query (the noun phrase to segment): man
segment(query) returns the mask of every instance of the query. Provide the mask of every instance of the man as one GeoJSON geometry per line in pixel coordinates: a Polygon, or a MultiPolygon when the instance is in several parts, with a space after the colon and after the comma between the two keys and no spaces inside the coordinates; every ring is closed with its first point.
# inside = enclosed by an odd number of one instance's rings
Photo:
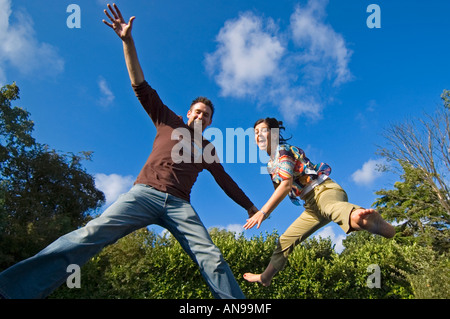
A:
{"type": "Polygon", "coordinates": [[[72,264],[81,266],[105,246],[134,231],[150,224],[157,224],[169,230],[193,260],[199,266],[201,273],[215,298],[245,298],[221,252],[213,243],[206,229],[190,203],[190,192],[199,172],[206,168],[213,175],[216,181],[233,200],[246,209],[250,216],[259,211],[224,170],[213,152],[215,160],[198,157],[198,148],[204,148],[211,145],[207,140],[195,136],[211,124],[214,110],[212,103],[207,98],[197,98],[192,104],[187,114],[188,120],[187,125],[161,101],[157,93],[147,83],[139,63],[135,46],[131,33],[134,16],[126,23],[116,5],[112,7],[108,4],[111,14],[104,10],[111,23],[102,20],[122,39],[125,59],[131,83],[140,102],[154,123],[157,130],[152,152],[138,176],[134,186],[128,193],[124,194],[101,215],[81,228],[61,237],[34,256],[11,267],[0,274],[0,294],[7,298],[43,298],[64,282],[68,276],[67,267],[72,264]],[[191,153],[185,145],[193,146],[191,153]],[[191,138],[187,144],[186,138],[191,138]],[[179,143],[183,145],[180,150],[179,143]]]}

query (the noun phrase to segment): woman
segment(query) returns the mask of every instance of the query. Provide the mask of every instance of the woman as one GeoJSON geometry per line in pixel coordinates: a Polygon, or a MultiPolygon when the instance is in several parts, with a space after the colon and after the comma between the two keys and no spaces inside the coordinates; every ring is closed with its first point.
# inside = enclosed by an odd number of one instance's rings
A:
{"type": "Polygon", "coordinates": [[[295,220],[278,240],[278,244],[265,271],[261,274],[245,273],[244,278],[250,282],[258,282],[265,286],[270,285],[273,276],[284,268],[288,257],[296,245],[303,241],[320,228],[332,221],[336,222],[347,234],[352,231],[365,230],[391,239],[395,234],[395,228],[388,223],[373,209],[366,209],[348,202],[347,195],[343,189],[329,177],[332,169],[325,163],[314,165],[300,148],[290,145],[286,141],[278,132],[283,129],[282,123],[273,118],[259,119],[254,125],[255,141],[260,149],[267,151],[271,158],[268,164],[268,170],[275,188],[274,192],[265,205],[246,222],[244,228],[249,229],[255,226],[259,228],[262,221],[268,217],[288,194],[295,205],[300,205],[299,198],[304,201],[304,212],[295,220]]]}

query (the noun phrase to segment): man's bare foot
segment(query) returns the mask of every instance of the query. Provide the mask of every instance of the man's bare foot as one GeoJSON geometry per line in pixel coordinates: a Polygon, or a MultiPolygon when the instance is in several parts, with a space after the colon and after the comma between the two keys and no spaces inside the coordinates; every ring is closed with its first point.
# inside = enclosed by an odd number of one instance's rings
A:
{"type": "Polygon", "coordinates": [[[267,282],[263,282],[261,278],[261,274],[244,273],[243,278],[250,282],[257,282],[261,284],[266,287],[270,286],[271,281],[267,282]]]}
{"type": "Polygon", "coordinates": [[[380,235],[386,238],[390,238],[394,237],[395,233],[395,228],[384,220],[381,216],[376,210],[372,209],[362,209],[353,210],[350,217],[351,227],[356,230],[365,230],[370,232],[374,234],[380,235]]]}

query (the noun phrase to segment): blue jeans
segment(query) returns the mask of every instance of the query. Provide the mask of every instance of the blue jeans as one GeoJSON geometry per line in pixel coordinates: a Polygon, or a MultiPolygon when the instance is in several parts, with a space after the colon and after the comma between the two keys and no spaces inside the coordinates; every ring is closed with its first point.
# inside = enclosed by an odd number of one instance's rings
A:
{"type": "Polygon", "coordinates": [[[68,276],[67,267],[71,264],[83,265],[103,248],[130,233],[150,224],[157,224],[169,230],[188,254],[199,266],[201,273],[215,298],[245,298],[228,265],[224,260],[220,251],[214,244],[199,217],[189,202],[142,184],[137,184],[127,193],[123,194],[101,215],[97,218],[92,220],[83,227],[61,237],[34,256],[22,261],[0,273],[0,293],[6,298],[22,299],[29,298],[46,298],[52,291],[65,282],[68,276]]]}

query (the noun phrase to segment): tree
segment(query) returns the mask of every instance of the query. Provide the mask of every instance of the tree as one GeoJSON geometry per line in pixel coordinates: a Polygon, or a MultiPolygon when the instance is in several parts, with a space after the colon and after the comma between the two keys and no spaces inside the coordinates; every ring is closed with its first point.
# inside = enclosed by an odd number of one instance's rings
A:
{"type": "Polygon", "coordinates": [[[429,114],[425,113],[423,117],[417,120],[412,120],[405,123],[394,125],[387,129],[385,137],[388,147],[380,149],[380,154],[385,157],[388,161],[393,161],[400,164],[404,163],[408,164],[422,172],[422,176],[431,189],[435,193],[439,203],[448,214],[450,214],[450,192],[448,176],[450,169],[450,91],[445,90],[441,96],[444,103],[444,107],[436,110],[435,114],[429,114]]]}
{"type": "Polygon", "coordinates": [[[84,224],[91,218],[90,214],[104,202],[104,196],[102,192],[96,189],[93,177],[82,168],[81,161],[90,159],[91,153],[85,151],[80,154],[66,153],[59,153],[46,145],[36,142],[32,135],[34,123],[30,120],[30,115],[25,109],[10,106],[12,101],[19,99],[19,87],[14,83],[0,88],[0,244],[0,269],[4,268],[36,253],[58,237],[84,224]]]}
{"type": "Polygon", "coordinates": [[[396,239],[406,243],[411,243],[415,242],[422,245],[429,246],[437,251],[442,252],[448,251],[450,245],[449,238],[449,215],[441,205],[439,205],[439,200],[432,188],[426,181],[423,175],[423,171],[413,167],[406,163],[401,163],[404,173],[401,177],[403,181],[395,182],[393,190],[380,190],[375,193],[381,196],[374,204],[376,208],[388,221],[394,221],[398,224],[397,229],[396,239]]]}
{"type": "Polygon", "coordinates": [[[444,107],[450,110],[450,90],[444,90],[442,94],[441,95],[441,99],[442,99],[444,103],[444,107]]]}
{"type": "Polygon", "coordinates": [[[399,228],[401,236],[405,237],[409,236],[411,240],[427,243],[440,251],[448,250],[449,244],[450,200],[449,174],[450,170],[450,91],[445,90],[441,96],[445,107],[437,109],[433,114],[425,113],[422,118],[391,126],[386,131],[385,136],[388,146],[380,150],[380,154],[393,164],[391,168],[400,169],[403,182],[396,182],[394,190],[382,190],[376,193],[383,196],[374,204],[391,221],[395,220],[402,225],[399,228]]]}

